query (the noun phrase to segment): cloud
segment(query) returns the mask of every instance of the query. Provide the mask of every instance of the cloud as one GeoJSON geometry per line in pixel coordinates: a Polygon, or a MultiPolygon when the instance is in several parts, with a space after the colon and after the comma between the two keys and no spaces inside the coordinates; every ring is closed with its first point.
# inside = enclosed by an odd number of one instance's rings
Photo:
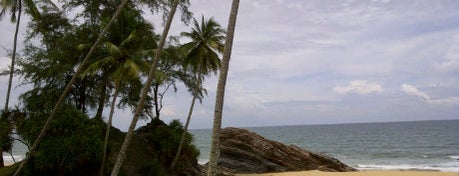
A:
{"type": "Polygon", "coordinates": [[[455,105],[459,104],[459,97],[453,97],[439,98],[435,99],[431,98],[431,96],[424,92],[411,85],[404,83],[401,87],[403,92],[408,93],[406,94],[411,95],[419,97],[426,102],[431,104],[444,105],[455,105]]]}
{"type": "Polygon", "coordinates": [[[400,87],[402,87],[402,91],[408,94],[408,95],[412,95],[422,98],[422,99],[427,101],[431,99],[430,96],[426,93],[421,91],[415,87],[407,84],[404,84],[400,87]]]}
{"type": "Polygon", "coordinates": [[[338,93],[341,94],[358,94],[363,95],[373,93],[383,92],[383,89],[379,84],[375,83],[368,82],[364,80],[353,80],[355,81],[351,81],[348,86],[337,86],[333,88],[333,91],[338,93]]]}

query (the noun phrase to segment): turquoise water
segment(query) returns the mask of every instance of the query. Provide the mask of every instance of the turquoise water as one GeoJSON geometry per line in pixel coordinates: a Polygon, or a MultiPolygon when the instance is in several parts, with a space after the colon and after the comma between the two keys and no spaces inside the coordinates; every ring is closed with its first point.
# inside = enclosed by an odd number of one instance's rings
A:
{"type": "MultiPolygon", "coordinates": [[[[292,126],[266,127],[246,128],[259,134],[267,138],[287,144],[293,144],[312,151],[325,154],[336,158],[351,166],[364,170],[398,170],[402,169],[435,170],[455,172],[459,172],[459,120],[449,120],[447,121],[429,121],[407,122],[375,123],[345,124],[292,126]]],[[[191,130],[195,137],[195,143],[202,152],[198,162],[204,163],[208,160],[211,130],[191,130]]]]}

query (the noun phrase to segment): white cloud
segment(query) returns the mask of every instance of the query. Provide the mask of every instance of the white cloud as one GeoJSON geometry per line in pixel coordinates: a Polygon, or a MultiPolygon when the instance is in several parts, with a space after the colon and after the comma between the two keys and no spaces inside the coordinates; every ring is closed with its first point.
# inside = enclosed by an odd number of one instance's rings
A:
{"type": "Polygon", "coordinates": [[[421,91],[415,87],[411,85],[405,84],[404,84],[400,87],[402,87],[402,91],[408,94],[408,95],[412,95],[417,96],[423,99],[423,100],[427,100],[427,101],[431,99],[429,95],[426,93],[421,91]]]}
{"type": "Polygon", "coordinates": [[[426,102],[431,104],[444,105],[455,105],[459,104],[459,97],[451,97],[441,98],[435,99],[431,98],[431,96],[424,92],[411,85],[407,84],[403,84],[401,87],[403,92],[408,93],[406,94],[411,95],[419,97],[426,102]]]}
{"type": "Polygon", "coordinates": [[[353,94],[351,93],[364,95],[366,94],[382,92],[384,90],[383,89],[379,84],[375,83],[368,82],[364,80],[354,80],[349,83],[349,85],[345,86],[337,86],[333,88],[333,92],[334,91],[340,94],[353,94]]]}

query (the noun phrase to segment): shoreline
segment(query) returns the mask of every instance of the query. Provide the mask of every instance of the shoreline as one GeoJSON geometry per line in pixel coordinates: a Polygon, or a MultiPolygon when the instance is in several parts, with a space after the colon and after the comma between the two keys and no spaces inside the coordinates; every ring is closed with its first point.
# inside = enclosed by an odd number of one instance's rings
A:
{"type": "Polygon", "coordinates": [[[367,170],[351,172],[326,172],[315,170],[310,171],[302,171],[286,172],[274,173],[252,174],[236,174],[236,176],[388,176],[386,175],[395,176],[432,176],[433,173],[436,176],[459,176],[459,172],[447,172],[423,170],[424,171],[398,170],[367,170]]]}

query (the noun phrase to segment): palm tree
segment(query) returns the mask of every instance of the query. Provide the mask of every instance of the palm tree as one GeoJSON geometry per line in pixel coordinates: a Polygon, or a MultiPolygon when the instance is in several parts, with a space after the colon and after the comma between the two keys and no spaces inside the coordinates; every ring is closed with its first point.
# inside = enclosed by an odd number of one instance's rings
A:
{"type": "Polygon", "coordinates": [[[122,85],[131,80],[140,79],[140,73],[147,71],[149,67],[148,63],[144,61],[139,53],[129,53],[129,49],[126,47],[131,47],[139,42],[134,40],[137,31],[133,31],[130,35],[117,46],[114,44],[109,42],[105,43],[105,47],[108,52],[109,56],[102,59],[96,61],[89,66],[83,75],[90,73],[94,73],[100,70],[108,71],[108,76],[112,81],[114,85],[114,89],[113,98],[111,103],[111,107],[106,130],[104,143],[103,154],[103,158],[100,173],[102,173],[105,165],[107,149],[109,135],[116,103],[116,100],[119,95],[122,85]]]}
{"type": "Polygon", "coordinates": [[[173,169],[177,162],[185,140],[185,136],[188,129],[195,103],[196,99],[202,99],[202,84],[204,77],[212,73],[216,73],[220,67],[220,60],[217,53],[222,53],[224,47],[223,43],[224,37],[224,31],[217,22],[215,22],[211,17],[207,22],[202,15],[200,24],[194,18],[193,24],[194,26],[191,32],[183,32],[180,34],[192,40],[182,46],[182,48],[186,54],[184,65],[187,67],[191,67],[191,69],[195,74],[195,79],[197,82],[196,87],[191,89],[193,97],[192,99],[184,129],[178,149],[170,169],[173,169]]]}
{"type": "Polygon", "coordinates": [[[218,82],[217,89],[216,100],[214,114],[214,120],[212,132],[212,140],[210,152],[209,165],[207,173],[207,176],[212,176],[216,175],[217,167],[217,162],[219,150],[219,143],[220,131],[222,119],[222,115],[224,99],[225,89],[227,75],[228,73],[229,63],[231,56],[232,47],[236,23],[239,4],[239,0],[233,0],[233,1],[229,18],[227,30],[227,34],[225,43],[225,47],[223,55],[221,69],[218,82]]]}
{"type": "Polygon", "coordinates": [[[169,14],[162,34],[160,40],[157,50],[154,57],[153,62],[150,68],[146,83],[145,84],[142,89],[140,98],[135,109],[134,116],[132,120],[124,141],[117,157],[116,162],[111,174],[113,176],[118,176],[119,171],[124,160],[126,156],[126,152],[131,141],[133,134],[135,128],[140,115],[142,111],[144,106],[145,100],[149,91],[152,82],[155,77],[155,73],[162,51],[164,47],[167,36],[177,7],[179,0],[174,0],[172,4],[171,9],[169,14]]]}
{"type": "MultiPolygon", "coordinates": [[[[8,86],[7,91],[5,105],[4,112],[8,111],[9,100],[11,89],[15,63],[17,46],[17,39],[20,22],[22,11],[22,2],[21,0],[15,1],[17,0],[2,0],[0,5],[2,6],[2,10],[0,12],[0,19],[4,16],[8,8],[10,10],[11,14],[10,22],[16,22],[16,25],[14,37],[13,51],[12,55],[10,71],[8,86]],[[17,11],[17,15],[16,17],[16,13],[17,11]]],[[[1,149],[0,147],[0,151],[2,151],[1,149]]],[[[3,166],[3,164],[0,165],[1,166],[3,166]]]]}
{"type": "MultiPolygon", "coordinates": [[[[17,42],[20,23],[22,11],[22,0],[1,0],[0,5],[2,8],[0,12],[0,19],[2,19],[6,14],[9,9],[11,15],[9,20],[13,23],[16,23],[14,38],[13,48],[11,62],[9,78],[6,96],[5,104],[4,113],[8,113],[10,95],[11,93],[12,81],[14,73],[14,69],[16,57],[17,47],[17,42]]],[[[26,0],[25,3],[29,10],[29,12],[32,16],[32,17],[36,18],[39,14],[34,2],[30,0],[26,0]]],[[[43,1],[47,4],[51,4],[54,8],[55,6],[51,1],[47,0],[43,1]]],[[[4,167],[3,159],[2,157],[0,160],[0,167],[4,167]]],[[[0,148],[0,152],[4,152],[1,146],[0,148]]]]}
{"type": "Polygon", "coordinates": [[[21,163],[13,176],[19,176],[22,172],[24,167],[30,159],[31,155],[37,148],[50,126],[51,122],[56,115],[57,111],[60,107],[71,90],[73,85],[77,79],[82,73],[84,69],[90,58],[94,52],[97,46],[101,41],[105,34],[122,10],[129,0],[123,0],[118,9],[107,24],[103,31],[99,35],[98,39],[96,41],[93,45],[88,53],[76,70],[71,80],[67,84],[63,92],[59,98],[54,108],[45,123],[42,129],[37,137],[34,142],[30,150],[28,155],[26,157],[21,163]]]}

